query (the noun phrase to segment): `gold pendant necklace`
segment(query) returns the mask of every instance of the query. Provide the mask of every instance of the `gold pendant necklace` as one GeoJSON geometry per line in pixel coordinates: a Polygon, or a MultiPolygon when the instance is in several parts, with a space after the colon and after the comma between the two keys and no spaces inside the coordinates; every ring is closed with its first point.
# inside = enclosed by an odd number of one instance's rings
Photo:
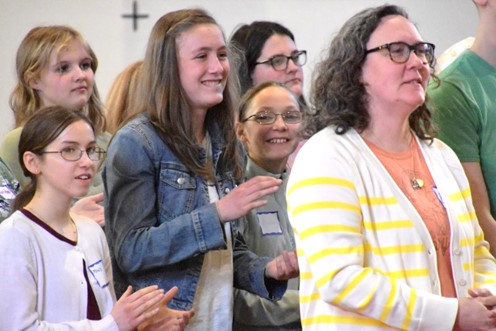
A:
{"type": "Polygon", "coordinates": [[[424,181],[421,179],[414,177],[411,180],[411,184],[413,189],[415,190],[423,188],[424,184],[424,181]]]}
{"type": "Polygon", "coordinates": [[[413,141],[412,158],[412,162],[413,168],[412,166],[413,175],[410,181],[411,184],[413,189],[416,190],[422,189],[424,187],[424,183],[423,179],[419,178],[416,177],[415,162],[417,158],[418,152],[418,147],[417,143],[414,138],[411,139],[415,140],[413,141]]]}

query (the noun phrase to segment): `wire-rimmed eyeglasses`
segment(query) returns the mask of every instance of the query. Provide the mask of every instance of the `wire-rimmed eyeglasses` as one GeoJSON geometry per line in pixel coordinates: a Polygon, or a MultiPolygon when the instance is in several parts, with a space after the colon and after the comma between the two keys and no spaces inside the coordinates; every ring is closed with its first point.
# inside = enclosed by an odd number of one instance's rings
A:
{"type": "Polygon", "coordinates": [[[73,147],[66,147],[59,151],[43,151],[38,154],[42,154],[59,153],[64,160],[74,162],[80,160],[85,151],[89,159],[93,161],[99,161],[103,159],[105,155],[106,151],[99,147],[95,146],[88,148],[85,150],[73,147]]]}
{"type": "Polygon", "coordinates": [[[307,58],[307,54],[306,50],[301,50],[293,53],[289,56],[286,56],[281,54],[273,56],[266,60],[258,62],[256,62],[257,65],[262,64],[270,64],[274,70],[279,71],[285,71],[288,66],[289,60],[292,60],[295,65],[300,67],[306,64],[307,58]]]}
{"type": "Polygon", "coordinates": [[[286,124],[296,124],[302,121],[303,114],[299,111],[288,111],[281,113],[275,113],[271,111],[261,111],[246,118],[240,121],[243,123],[247,121],[252,119],[258,123],[263,125],[267,125],[272,124],[276,121],[277,116],[281,116],[283,120],[286,124]]]}
{"type": "Polygon", "coordinates": [[[434,55],[435,45],[431,43],[425,42],[419,42],[413,45],[410,45],[404,42],[399,41],[389,43],[367,50],[366,53],[367,54],[385,49],[387,49],[391,60],[397,63],[403,63],[407,62],[409,58],[412,51],[414,52],[419,59],[423,62],[427,64],[432,65],[435,59],[434,55]]]}

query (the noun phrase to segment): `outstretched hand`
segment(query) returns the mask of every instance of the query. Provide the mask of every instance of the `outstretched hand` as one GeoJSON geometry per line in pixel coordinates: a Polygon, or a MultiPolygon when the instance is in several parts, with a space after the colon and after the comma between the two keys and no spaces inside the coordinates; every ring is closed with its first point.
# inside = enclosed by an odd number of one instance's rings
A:
{"type": "Polygon", "coordinates": [[[267,176],[256,176],[238,186],[221,199],[216,202],[219,216],[221,222],[233,221],[245,215],[252,209],[265,205],[268,201],[259,199],[269,194],[276,192],[281,184],[282,180],[267,176]]]}
{"type": "Polygon", "coordinates": [[[99,193],[94,195],[88,196],[80,199],[72,206],[71,211],[76,214],[84,216],[94,220],[96,222],[103,228],[105,222],[104,215],[104,207],[99,204],[104,200],[104,193],[99,193]]]}
{"type": "Polygon", "coordinates": [[[286,280],[297,277],[299,274],[299,265],[298,267],[296,252],[294,251],[289,252],[283,251],[281,255],[278,256],[268,263],[265,270],[265,275],[270,278],[278,280],[286,280]]]}
{"type": "Polygon", "coordinates": [[[178,293],[178,287],[173,287],[166,293],[161,301],[157,305],[159,312],[138,326],[138,331],[180,331],[184,330],[189,321],[194,315],[194,311],[192,310],[186,311],[174,310],[167,307],[167,303],[178,293]]]}
{"type": "Polygon", "coordinates": [[[132,292],[132,288],[130,285],[114,306],[111,313],[120,331],[134,330],[139,325],[159,312],[157,305],[164,297],[164,291],[157,286],[153,285],[139,290],[133,293],[132,292]]]}

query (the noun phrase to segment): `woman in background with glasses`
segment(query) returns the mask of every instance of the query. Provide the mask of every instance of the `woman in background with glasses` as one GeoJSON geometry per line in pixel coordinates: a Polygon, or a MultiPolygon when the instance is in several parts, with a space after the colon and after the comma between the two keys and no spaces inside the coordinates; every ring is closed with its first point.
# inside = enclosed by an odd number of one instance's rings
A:
{"type": "Polygon", "coordinates": [[[230,40],[230,44],[234,45],[241,53],[241,59],[240,64],[237,69],[241,85],[241,91],[243,95],[249,88],[266,81],[277,81],[285,84],[299,97],[303,98],[303,73],[302,66],[306,64],[307,57],[305,50],[299,50],[296,45],[294,36],[290,30],[278,23],[266,21],[255,21],[254,23],[242,25],[234,32],[230,40]]]}
{"type": "MultiPolygon", "coordinates": [[[[298,97],[301,105],[306,107],[307,103],[304,97],[303,92],[304,73],[302,67],[307,61],[307,54],[305,50],[298,50],[293,33],[287,28],[279,23],[268,21],[256,21],[249,24],[244,24],[235,31],[231,37],[230,44],[240,52],[241,59],[238,64],[237,71],[241,86],[241,93],[243,94],[250,88],[261,83],[269,81],[275,81],[286,84],[298,97]]],[[[306,140],[302,140],[295,151],[288,159],[288,167],[291,167],[298,151],[306,140]]],[[[310,136],[304,132],[301,132],[302,138],[306,139],[310,136]]]]}
{"type": "Polygon", "coordinates": [[[290,219],[294,230],[301,273],[300,298],[303,329],[316,330],[492,330],[496,328],[496,299],[489,290],[495,290],[496,266],[477,220],[471,198],[469,185],[460,163],[451,149],[435,138],[431,123],[431,113],[426,105],[426,87],[434,69],[434,45],[425,42],[405,12],[397,6],[385,5],[362,11],[347,21],[333,40],[324,59],[317,67],[311,100],[317,111],[316,119],[323,129],[312,137],[301,150],[290,175],[287,193],[290,219]]]}
{"type": "MultiPolygon", "coordinates": [[[[299,141],[299,134],[302,117],[298,97],[286,85],[276,82],[265,82],[247,91],[240,102],[238,115],[237,134],[245,146],[248,158],[245,170],[245,179],[248,180],[257,176],[268,176],[283,180],[277,191],[264,197],[268,204],[251,210],[244,218],[239,219],[238,225],[250,250],[261,256],[276,257],[284,251],[295,251],[294,237],[288,219],[285,195],[287,181],[289,173],[286,166],[288,157],[295,149],[299,141]]],[[[243,290],[235,290],[234,330],[301,330],[298,297],[298,278],[289,280],[287,290],[282,299],[276,302],[270,302],[243,290]]]]}

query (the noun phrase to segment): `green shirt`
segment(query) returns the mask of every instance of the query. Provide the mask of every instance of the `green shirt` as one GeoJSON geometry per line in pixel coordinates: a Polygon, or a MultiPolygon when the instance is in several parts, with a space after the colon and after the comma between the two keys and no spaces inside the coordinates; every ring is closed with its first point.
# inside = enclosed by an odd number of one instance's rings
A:
{"type": "MultiPolygon", "coordinates": [[[[252,210],[244,217],[238,220],[238,229],[242,234],[249,250],[260,256],[269,256],[273,258],[281,254],[283,250],[292,251],[296,249],[293,232],[288,217],[285,193],[288,177],[287,171],[281,174],[273,174],[260,167],[248,158],[245,171],[245,179],[248,180],[256,176],[269,176],[282,179],[283,183],[275,193],[262,197],[268,204],[252,210]]],[[[234,296],[234,321],[233,330],[242,331],[248,330],[252,331],[285,330],[301,330],[299,303],[299,279],[295,278],[288,281],[288,287],[281,300],[274,302],[267,300],[243,290],[235,289],[234,296]]]]}
{"type": "Polygon", "coordinates": [[[492,216],[496,216],[496,69],[470,50],[467,50],[440,74],[441,84],[437,89],[432,82],[428,88],[429,102],[433,111],[433,118],[439,129],[439,138],[449,145],[456,153],[461,162],[478,162],[481,166],[490,199],[492,216]]]}

